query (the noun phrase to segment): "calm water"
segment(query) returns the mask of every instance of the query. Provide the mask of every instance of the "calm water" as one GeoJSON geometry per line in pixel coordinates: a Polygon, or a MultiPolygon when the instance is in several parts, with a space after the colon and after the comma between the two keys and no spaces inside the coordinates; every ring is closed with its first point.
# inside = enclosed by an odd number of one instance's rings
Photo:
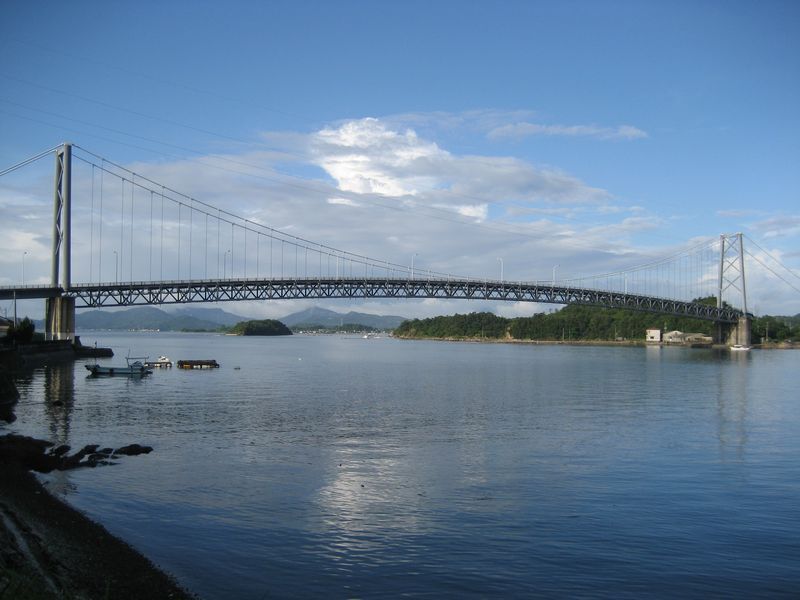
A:
{"type": "Polygon", "coordinates": [[[462,344],[339,337],[237,338],[205,334],[86,334],[82,340],[114,347],[119,364],[126,353],[218,359],[219,370],[156,372],[146,379],[87,379],[83,365],[37,370],[22,385],[16,423],[1,428],[79,446],[91,443],[117,447],[135,442],[154,446],[153,454],[122,459],[117,466],[58,474],[47,479],[51,489],[142,551],[202,598],[344,597],[798,597],[800,593],[800,411],[797,351],[715,353],[707,350],[462,344]]]}

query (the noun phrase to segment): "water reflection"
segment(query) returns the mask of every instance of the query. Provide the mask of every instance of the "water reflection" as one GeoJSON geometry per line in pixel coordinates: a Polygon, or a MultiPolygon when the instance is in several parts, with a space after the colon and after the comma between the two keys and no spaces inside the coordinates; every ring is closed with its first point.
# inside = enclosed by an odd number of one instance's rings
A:
{"type": "Polygon", "coordinates": [[[74,407],[75,393],[75,384],[74,365],[70,363],[59,365],[49,365],[44,367],[44,406],[50,434],[50,440],[58,445],[68,443],[71,416],[74,407]]]}
{"type": "Polygon", "coordinates": [[[158,353],[197,357],[198,348],[226,358],[223,368],[209,372],[164,371],[139,381],[125,378],[85,379],[81,363],[74,374],[38,369],[35,382],[21,386],[18,431],[80,443],[141,441],[157,447],[154,453],[111,469],[71,473],[72,482],[51,480],[77,506],[130,540],[201,596],[224,599],[306,595],[323,597],[450,596],[494,597],[581,596],[638,597],[643,589],[663,589],[663,595],[700,597],[713,584],[718,595],[766,596],[766,582],[782,593],[796,570],[798,452],[795,362],[790,354],[737,353],[654,347],[629,349],[460,345],[391,341],[370,345],[333,337],[281,339],[281,351],[263,352],[265,341],[242,338],[129,334],[103,345],[158,347],[158,353]]]}
{"type": "Polygon", "coordinates": [[[721,458],[725,460],[732,452],[736,462],[744,459],[747,441],[749,371],[750,354],[745,352],[725,352],[719,356],[720,362],[720,367],[717,372],[717,420],[719,445],[721,458]]]}

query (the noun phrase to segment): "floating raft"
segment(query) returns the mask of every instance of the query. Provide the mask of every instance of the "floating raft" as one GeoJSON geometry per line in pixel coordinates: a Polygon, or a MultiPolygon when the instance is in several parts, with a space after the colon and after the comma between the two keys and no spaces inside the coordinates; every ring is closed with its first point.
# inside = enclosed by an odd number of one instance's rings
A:
{"type": "Polygon", "coordinates": [[[219,365],[215,359],[209,359],[207,360],[181,360],[177,361],[177,368],[182,369],[200,369],[219,368],[219,365]]]}

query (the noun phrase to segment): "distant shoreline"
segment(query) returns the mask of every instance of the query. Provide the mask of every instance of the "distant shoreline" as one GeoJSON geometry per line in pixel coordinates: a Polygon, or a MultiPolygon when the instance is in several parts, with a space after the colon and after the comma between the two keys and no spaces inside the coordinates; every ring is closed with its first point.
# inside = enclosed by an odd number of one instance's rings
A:
{"type": "Polygon", "coordinates": [[[431,341],[502,344],[549,345],[603,346],[643,346],[647,345],[644,341],[626,340],[622,341],[602,340],[524,340],[509,338],[485,338],[479,337],[475,338],[445,337],[409,336],[400,336],[394,335],[396,339],[421,341],[426,340],[431,341]]]}
{"type": "MultiPolygon", "coordinates": [[[[467,338],[445,337],[409,336],[395,336],[396,339],[420,341],[460,342],[471,343],[502,344],[543,345],[594,346],[629,347],[665,347],[707,349],[725,349],[730,347],[726,344],[672,343],[655,343],[642,340],[533,340],[506,338],[467,338]]],[[[751,349],[770,350],[785,350],[800,349],[800,344],[794,343],[771,343],[767,344],[752,344],[751,349]]]]}

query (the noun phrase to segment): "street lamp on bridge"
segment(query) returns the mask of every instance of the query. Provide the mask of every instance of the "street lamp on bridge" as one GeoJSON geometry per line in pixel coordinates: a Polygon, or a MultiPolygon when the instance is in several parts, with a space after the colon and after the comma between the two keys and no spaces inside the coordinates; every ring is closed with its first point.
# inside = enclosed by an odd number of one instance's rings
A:
{"type": "Polygon", "coordinates": [[[25,256],[27,255],[27,251],[24,251],[22,255],[22,286],[26,285],[25,284],[25,256]]]}
{"type": "Polygon", "coordinates": [[[116,250],[112,250],[115,256],[115,284],[118,284],[119,280],[118,279],[118,254],[116,250]]]}
{"type": "Polygon", "coordinates": [[[503,281],[503,259],[499,257],[497,259],[500,263],[500,282],[502,285],[503,281]]]}
{"type": "Polygon", "coordinates": [[[414,263],[415,257],[419,255],[418,253],[414,253],[412,256],[411,260],[410,279],[413,280],[414,278],[414,263]]]}
{"type": "Polygon", "coordinates": [[[226,279],[226,266],[227,258],[228,254],[232,254],[231,249],[229,249],[224,253],[223,262],[223,279],[226,279]]]}
{"type": "Polygon", "coordinates": [[[556,276],[556,270],[559,265],[557,264],[553,266],[552,283],[553,288],[555,286],[556,276]]]}

